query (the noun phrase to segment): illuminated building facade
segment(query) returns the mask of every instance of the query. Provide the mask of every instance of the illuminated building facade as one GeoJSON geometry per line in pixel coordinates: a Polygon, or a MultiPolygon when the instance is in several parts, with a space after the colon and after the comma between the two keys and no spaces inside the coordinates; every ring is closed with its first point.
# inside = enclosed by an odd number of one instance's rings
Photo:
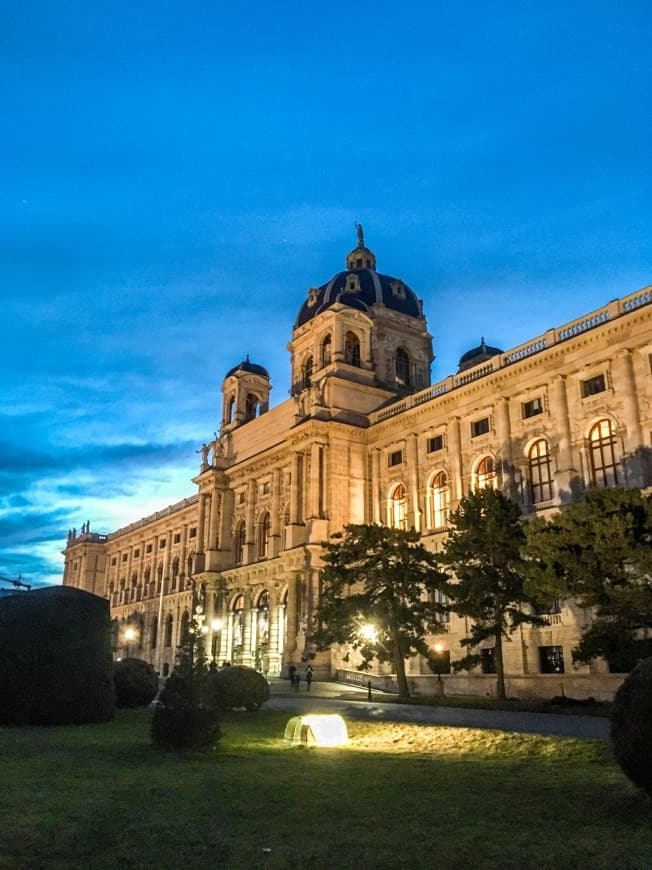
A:
{"type": "MultiPolygon", "coordinates": [[[[206,634],[207,652],[217,660],[254,666],[271,675],[286,674],[289,665],[311,660],[318,680],[345,668],[340,651],[316,652],[308,641],[318,596],[321,543],[348,523],[374,522],[418,530],[427,546],[437,550],[445,538],[449,513],[471,487],[496,486],[519,503],[527,516],[578,499],[589,486],[647,487],[651,483],[648,457],[652,427],[652,288],[648,287],[505,352],[484,342],[463,356],[457,373],[431,385],[432,341],[420,301],[405,282],[380,273],[359,229],[358,246],[346,257],[346,269],[321,286],[310,288],[297,316],[291,339],[291,398],[269,409],[270,380],[266,369],[246,359],[225,375],[219,439],[205,446],[193,496],[106,536],[84,529],[68,536],[64,582],[109,598],[117,625],[137,630],[130,651],[168,673],[194,608],[206,634]]],[[[557,695],[562,675],[569,694],[608,697],[616,684],[603,663],[574,669],[570,652],[590,614],[569,602],[548,615],[545,628],[523,627],[504,648],[508,687],[511,695],[557,695]]],[[[452,691],[483,692],[492,672],[492,648],[486,647],[478,672],[446,678],[452,691]]],[[[439,639],[452,661],[465,654],[458,641],[464,636],[462,621],[452,613],[439,639]]],[[[416,691],[427,691],[433,674],[419,656],[407,664],[416,691]]],[[[117,638],[118,654],[127,654],[123,629],[117,638]]]]}

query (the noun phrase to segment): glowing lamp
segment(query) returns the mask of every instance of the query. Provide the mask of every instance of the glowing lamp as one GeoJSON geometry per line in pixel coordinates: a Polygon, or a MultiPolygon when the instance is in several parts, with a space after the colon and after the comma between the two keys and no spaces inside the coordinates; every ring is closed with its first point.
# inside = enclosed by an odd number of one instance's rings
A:
{"type": "Polygon", "coordinates": [[[211,627],[212,631],[216,632],[221,630],[223,626],[222,620],[217,618],[215,618],[211,620],[211,627]]]}
{"type": "Polygon", "coordinates": [[[371,643],[375,643],[377,640],[378,634],[375,626],[370,623],[366,623],[360,628],[360,633],[363,638],[371,643]]]}
{"type": "Polygon", "coordinates": [[[349,741],[346,724],[342,717],[336,714],[321,715],[311,714],[302,716],[293,717],[286,725],[284,737],[285,741],[291,745],[330,747],[346,745],[349,741]]]}
{"type": "Polygon", "coordinates": [[[134,629],[132,628],[127,628],[124,634],[125,638],[127,641],[131,641],[135,639],[136,634],[134,629]]]}

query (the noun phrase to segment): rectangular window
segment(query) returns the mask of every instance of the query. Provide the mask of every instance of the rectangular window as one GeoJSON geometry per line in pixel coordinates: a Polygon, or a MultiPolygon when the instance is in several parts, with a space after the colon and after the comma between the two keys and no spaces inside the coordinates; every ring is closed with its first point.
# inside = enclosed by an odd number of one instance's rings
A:
{"type": "Polygon", "coordinates": [[[117,564],[117,557],[113,556],[111,560],[111,565],[114,566],[117,564]]]}
{"type": "Polygon", "coordinates": [[[393,467],[401,464],[403,460],[403,454],[402,450],[400,450],[391,452],[388,456],[388,466],[393,467]]]}
{"type": "Polygon", "coordinates": [[[159,542],[159,550],[161,550],[165,548],[166,544],[166,540],[164,539],[160,539],[159,542]]]}
{"type": "Polygon", "coordinates": [[[545,674],[560,673],[564,673],[564,666],[563,647],[552,645],[550,646],[543,646],[539,647],[540,666],[540,671],[545,674]]]}
{"type": "Polygon", "coordinates": [[[189,529],[189,538],[195,538],[197,534],[197,528],[195,527],[189,529]]]}
{"type": "Polygon", "coordinates": [[[489,417],[474,421],[471,424],[471,437],[474,438],[489,432],[489,417]]]}
{"type": "Polygon", "coordinates": [[[443,447],[443,435],[437,435],[427,439],[427,453],[432,453],[441,450],[443,447]]]}
{"type": "Polygon", "coordinates": [[[180,533],[176,533],[173,538],[173,543],[176,544],[180,543],[181,537],[180,533]]]}
{"type": "Polygon", "coordinates": [[[138,548],[137,547],[134,551],[134,557],[137,558],[140,556],[140,549],[138,548]]]}
{"type": "Polygon", "coordinates": [[[481,661],[480,661],[482,672],[485,674],[496,674],[495,649],[493,648],[487,648],[480,651],[481,661]]]}
{"type": "Polygon", "coordinates": [[[246,495],[247,494],[243,491],[238,494],[238,504],[244,504],[246,495]]]}
{"type": "Polygon", "coordinates": [[[122,561],[123,563],[127,562],[128,558],[128,554],[127,553],[123,553],[122,556],[122,561]]]}
{"type": "Polygon", "coordinates": [[[269,482],[265,482],[262,486],[262,493],[265,494],[269,494],[271,489],[270,483],[269,482]]]}
{"type": "Polygon", "coordinates": [[[537,397],[522,404],[522,418],[525,419],[533,417],[543,412],[543,401],[541,397],[537,397]]]}
{"type": "Polygon", "coordinates": [[[147,544],[146,549],[146,554],[150,554],[152,551],[152,544],[147,544]]]}
{"type": "Polygon", "coordinates": [[[603,373],[581,382],[581,394],[583,398],[598,394],[606,390],[605,377],[603,373]]]}

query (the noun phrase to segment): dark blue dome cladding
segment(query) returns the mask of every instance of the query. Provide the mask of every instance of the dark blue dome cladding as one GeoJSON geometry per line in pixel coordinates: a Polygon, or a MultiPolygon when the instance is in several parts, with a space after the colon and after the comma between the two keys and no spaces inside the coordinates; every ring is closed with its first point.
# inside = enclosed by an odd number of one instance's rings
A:
{"type": "Polygon", "coordinates": [[[382,303],[388,308],[413,317],[421,317],[420,305],[414,292],[403,282],[390,276],[383,275],[368,269],[339,272],[327,283],[318,288],[314,303],[310,306],[308,298],[303,304],[296,319],[295,328],[304,324],[337,302],[356,309],[365,310],[378,303],[382,303]],[[361,288],[356,291],[347,291],[347,281],[350,276],[357,276],[361,288]]]}
{"type": "Polygon", "coordinates": [[[239,364],[228,371],[225,377],[229,377],[239,371],[260,375],[266,378],[269,378],[269,373],[264,367],[254,363],[251,363],[247,357],[246,359],[239,364]]]}

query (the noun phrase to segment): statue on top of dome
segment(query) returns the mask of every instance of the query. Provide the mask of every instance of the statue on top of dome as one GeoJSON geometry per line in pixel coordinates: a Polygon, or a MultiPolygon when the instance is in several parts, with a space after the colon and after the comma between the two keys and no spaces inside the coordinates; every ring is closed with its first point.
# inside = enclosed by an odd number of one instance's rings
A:
{"type": "Polygon", "coordinates": [[[358,247],[363,248],[364,246],[364,237],[363,226],[355,221],[354,227],[355,226],[357,232],[358,240],[358,247]]]}

